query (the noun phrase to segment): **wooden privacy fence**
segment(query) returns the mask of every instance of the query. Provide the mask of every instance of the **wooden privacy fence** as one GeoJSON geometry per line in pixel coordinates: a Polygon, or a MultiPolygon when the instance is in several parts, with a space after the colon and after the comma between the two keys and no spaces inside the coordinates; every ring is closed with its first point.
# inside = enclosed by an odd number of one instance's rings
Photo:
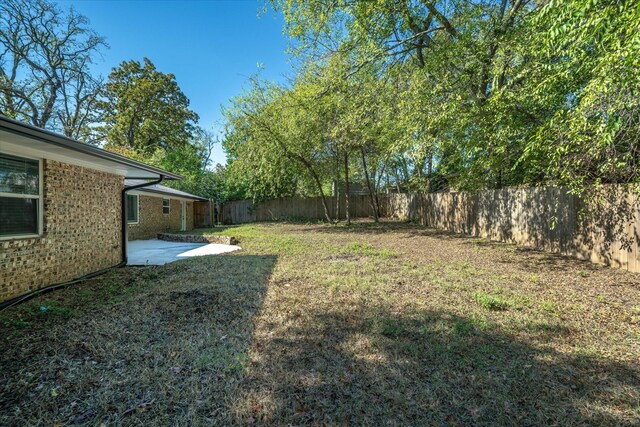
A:
{"type": "MultiPolygon", "coordinates": [[[[635,272],[640,272],[640,257],[638,245],[640,238],[640,214],[637,197],[624,186],[610,185],[601,192],[600,203],[587,207],[575,196],[568,193],[566,189],[554,187],[516,188],[483,191],[478,193],[420,193],[379,195],[382,216],[418,221],[423,225],[446,231],[522,245],[605,264],[635,272]]],[[[320,197],[312,198],[285,198],[266,201],[254,204],[250,201],[227,202],[222,208],[222,221],[227,224],[300,218],[313,220],[325,218],[320,197]]],[[[351,196],[350,201],[351,218],[372,217],[369,196],[351,196]]],[[[335,197],[327,197],[331,215],[335,218],[335,197]]],[[[344,198],[340,202],[340,218],[344,218],[344,198]]]]}
{"type": "MultiPolygon", "coordinates": [[[[223,204],[221,210],[221,222],[225,224],[237,224],[260,221],[273,221],[291,219],[321,220],[325,218],[321,197],[304,198],[300,197],[291,197],[268,200],[255,203],[250,200],[234,201],[223,204]]],[[[360,218],[373,216],[369,195],[355,195],[349,197],[350,213],[352,218],[360,218]]],[[[326,197],[331,217],[336,219],[336,197],[326,197]]],[[[339,215],[341,219],[345,219],[345,197],[340,197],[339,215]]],[[[387,205],[381,200],[380,202],[383,208],[387,205]]]]}
{"type": "Polygon", "coordinates": [[[475,194],[461,193],[395,194],[389,196],[388,206],[393,215],[399,218],[416,220],[429,227],[503,242],[507,242],[562,254],[635,272],[640,272],[640,257],[638,243],[640,236],[640,214],[637,197],[625,187],[610,185],[600,193],[599,202],[587,207],[577,196],[569,194],[565,188],[545,187],[483,191],[475,194]]]}
{"type": "Polygon", "coordinates": [[[213,224],[213,213],[212,202],[208,200],[209,201],[194,201],[194,227],[198,228],[202,228],[211,227],[213,224]]]}

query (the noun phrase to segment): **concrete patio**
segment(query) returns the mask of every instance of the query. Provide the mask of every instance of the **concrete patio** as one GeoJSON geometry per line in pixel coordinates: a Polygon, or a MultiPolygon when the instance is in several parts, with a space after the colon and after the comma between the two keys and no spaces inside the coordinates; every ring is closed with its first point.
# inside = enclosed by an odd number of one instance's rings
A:
{"type": "Polygon", "coordinates": [[[128,265],[162,265],[195,256],[215,255],[234,251],[242,248],[236,245],[216,244],[175,242],[153,239],[149,240],[137,240],[128,242],[128,265]]]}

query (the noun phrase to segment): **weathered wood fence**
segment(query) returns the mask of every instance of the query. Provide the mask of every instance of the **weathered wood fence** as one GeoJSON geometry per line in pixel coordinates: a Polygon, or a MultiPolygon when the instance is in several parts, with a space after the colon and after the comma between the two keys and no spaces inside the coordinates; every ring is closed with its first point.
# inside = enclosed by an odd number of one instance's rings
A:
{"type": "Polygon", "coordinates": [[[588,207],[576,196],[569,194],[564,188],[548,187],[492,190],[473,194],[459,193],[405,194],[391,195],[389,203],[393,216],[420,221],[423,225],[443,230],[536,248],[640,273],[640,255],[638,244],[640,237],[640,214],[637,197],[624,186],[609,186],[599,194],[597,205],[594,201],[588,207]]]}
{"type": "MultiPolygon", "coordinates": [[[[260,221],[273,221],[291,219],[321,220],[325,218],[321,197],[302,198],[298,197],[292,197],[269,200],[255,203],[250,200],[235,201],[226,203],[222,206],[221,222],[225,224],[237,224],[260,221]]],[[[369,195],[356,195],[349,198],[349,210],[352,218],[361,218],[373,216],[369,195]]],[[[336,219],[336,197],[326,197],[331,217],[336,219]]],[[[345,218],[346,206],[344,197],[340,197],[339,213],[340,220],[345,218]]],[[[386,202],[381,201],[382,208],[386,207],[386,202]]]]}
{"type": "Polygon", "coordinates": [[[211,200],[205,201],[194,201],[193,208],[194,206],[194,227],[198,228],[202,228],[211,227],[213,224],[213,206],[211,200]]]}
{"type": "MultiPolygon", "coordinates": [[[[550,187],[493,190],[470,194],[465,193],[393,194],[379,196],[383,216],[417,221],[426,226],[451,232],[486,238],[496,241],[509,242],[605,264],[635,272],[640,272],[640,252],[638,246],[640,238],[640,214],[637,197],[624,186],[608,186],[603,192],[597,205],[585,206],[579,199],[562,188],[550,187]]],[[[248,201],[231,202],[223,206],[223,219],[225,223],[234,224],[257,221],[267,221],[291,218],[323,219],[324,215],[320,198],[287,198],[262,202],[256,205],[248,201]]],[[[351,196],[350,201],[352,218],[371,217],[372,213],[368,196],[351,196]]],[[[331,215],[335,217],[335,199],[329,196],[331,215]]],[[[344,200],[341,200],[340,217],[344,219],[344,200]]]]}

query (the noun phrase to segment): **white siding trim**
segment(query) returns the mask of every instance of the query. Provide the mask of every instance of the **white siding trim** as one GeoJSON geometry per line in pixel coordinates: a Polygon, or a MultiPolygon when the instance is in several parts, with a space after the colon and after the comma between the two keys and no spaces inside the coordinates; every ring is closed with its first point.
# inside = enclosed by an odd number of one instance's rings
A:
{"type": "MultiPolygon", "coordinates": [[[[127,217],[127,224],[130,225],[136,225],[140,223],[140,204],[139,195],[137,194],[132,194],[128,192],[127,192],[125,196],[126,197],[130,196],[134,196],[136,199],[136,206],[137,210],[136,221],[130,221],[127,217]]],[[[126,213],[125,211],[125,215],[128,215],[128,209],[126,213]]],[[[128,208],[128,204],[127,207],[128,208]]]]}
{"type": "MultiPolygon", "coordinates": [[[[13,193],[0,193],[0,196],[4,197],[25,198],[31,199],[36,198],[38,199],[38,213],[37,217],[38,223],[38,234],[24,234],[0,236],[0,241],[34,238],[38,238],[43,235],[44,213],[44,174],[43,159],[38,157],[33,157],[26,155],[17,155],[17,157],[38,161],[38,179],[39,195],[21,195],[13,193]]],[[[0,153],[14,154],[3,149],[0,153]]]]}
{"type": "Polygon", "coordinates": [[[127,170],[100,165],[93,163],[58,154],[51,153],[25,146],[4,141],[0,141],[0,145],[1,151],[17,156],[28,158],[52,160],[68,164],[87,168],[116,175],[127,176],[127,170]]]}

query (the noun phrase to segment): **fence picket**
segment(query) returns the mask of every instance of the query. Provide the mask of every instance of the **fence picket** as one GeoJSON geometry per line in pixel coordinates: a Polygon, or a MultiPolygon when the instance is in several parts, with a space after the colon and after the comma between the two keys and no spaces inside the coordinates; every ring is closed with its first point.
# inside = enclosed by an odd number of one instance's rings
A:
{"type": "MultiPolygon", "coordinates": [[[[584,206],[580,200],[563,188],[512,188],[484,191],[473,194],[464,193],[396,194],[379,195],[382,214],[390,218],[419,221],[424,226],[537,248],[546,251],[559,253],[640,273],[639,244],[640,214],[637,197],[622,186],[612,185],[606,188],[605,206],[590,216],[579,215],[584,206]]],[[[255,204],[248,200],[235,201],[224,204],[222,208],[224,223],[229,224],[239,224],[248,222],[282,220],[293,217],[304,217],[310,220],[324,220],[324,212],[320,198],[306,198],[293,197],[260,202],[255,204]]],[[[352,218],[374,217],[368,195],[351,195],[350,200],[350,210],[352,218]]],[[[336,197],[327,197],[330,213],[335,217],[336,197]]],[[[344,197],[340,197],[340,217],[344,220],[344,197]]]]}

